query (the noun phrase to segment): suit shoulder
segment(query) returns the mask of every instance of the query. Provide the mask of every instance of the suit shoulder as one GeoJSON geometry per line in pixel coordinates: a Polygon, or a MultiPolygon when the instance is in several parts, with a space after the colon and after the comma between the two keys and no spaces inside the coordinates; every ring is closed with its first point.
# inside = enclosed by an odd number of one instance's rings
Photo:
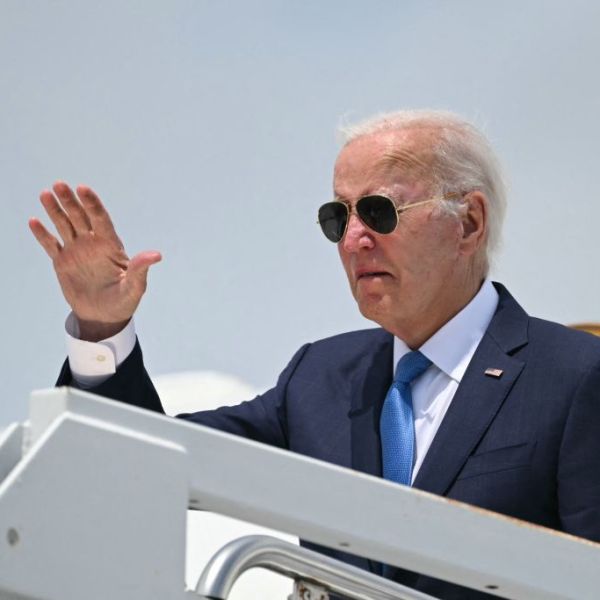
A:
{"type": "Polygon", "coordinates": [[[377,328],[372,328],[341,333],[312,342],[312,346],[316,349],[323,350],[335,349],[347,347],[362,346],[370,346],[374,344],[384,343],[392,339],[392,335],[378,326],[377,328]]]}
{"type": "Polygon", "coordinates": [[[393,347],[393,335],[380,328],[373,328],[342,333],[315,341],[307,345],[304,357],[312,363],[316,361],[322,366],[328,364],[342,364],[347,363],[352,364],[385,349],[393,347]]]}
{"type": "Polygon", "coordinates": [[[565,343],[581,345],[591,348],[600,349],[600,337],[591,334],[583,331],[577,330],[559,323],[535,317],[530,317],[530,333],[534,335],[556,340],[565,343]]]}
{"type": "Polygon", "coordinates": [[[537,350],[541,352],[547,351],[561,355],[562,360],[568,363],[573,361],[581,366],[588,364],[600,363],[600,338],[588,333],[570,328],[561,324],[530,316],[529,337],[530,343],[534,344],[537,350]]]}

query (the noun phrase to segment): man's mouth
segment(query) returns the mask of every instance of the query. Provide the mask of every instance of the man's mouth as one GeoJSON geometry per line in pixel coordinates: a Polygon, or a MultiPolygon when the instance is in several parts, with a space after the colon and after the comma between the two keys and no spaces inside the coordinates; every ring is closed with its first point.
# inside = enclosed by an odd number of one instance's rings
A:
{"type": "Polygon", "coordinates": [[[387,272],[383,271],[368,271],[360,273],[357,276],[357,280],[377,278],[378,277],[382,277],[389,276],[391,275],[387,272]]]}

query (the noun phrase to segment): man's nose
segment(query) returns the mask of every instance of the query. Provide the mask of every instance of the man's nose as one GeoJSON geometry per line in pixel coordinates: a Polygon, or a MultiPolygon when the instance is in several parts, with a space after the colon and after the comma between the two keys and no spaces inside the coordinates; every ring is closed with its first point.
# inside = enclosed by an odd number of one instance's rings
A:
{"type": "Polygon", "coordinates": [[[373,247],[374,243],[371,230],[367,227],[364,224],[355,213],[350,213],[348,222],[345,234],[342,243],[344,250],[348,252],[355,252],[363,248],[369,248],[373,247]]]}

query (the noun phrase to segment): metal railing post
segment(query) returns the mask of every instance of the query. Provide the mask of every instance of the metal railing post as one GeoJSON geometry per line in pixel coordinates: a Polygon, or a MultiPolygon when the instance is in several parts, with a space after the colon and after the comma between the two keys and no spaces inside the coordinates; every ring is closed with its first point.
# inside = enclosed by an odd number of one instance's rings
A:
{"type": "Polygon", "coordinates": [[[241,574],[249,569],[260,567],[289,577],[295,580],[304,580],[315,583],[331,592],[355,600],[437,600],[432,597],[350,565],[273,537],[254,535],[240,538],[229,543],[215,554],[206,566],[197,583],[196,591],[200,596],[214,600],[226,600],[233,586],[241,574]]]}

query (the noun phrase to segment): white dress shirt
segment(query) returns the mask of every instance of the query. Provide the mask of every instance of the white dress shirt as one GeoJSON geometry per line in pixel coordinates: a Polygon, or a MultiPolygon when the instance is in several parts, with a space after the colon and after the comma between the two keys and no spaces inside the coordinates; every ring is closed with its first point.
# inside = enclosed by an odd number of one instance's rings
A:
{"type": "MultiPolygon", "coordinates": [[[[433,363],[412,385],[413,410],[416,442],[412,481],[416,477],[425,456],[450,404],[466,370],[492,318],[498,304],[498,295],[490,280],[486,280],[474,298],[456,315],[434,334],[419,350],[433,363]]],[[[134,347],[136,339],[135,327],[132,319],[125,328],[114,336],[96,343],[79,340],[78,324],[72,314],[66,320],[68,357],[73,377],[80,387],[85,388],[98,385],[115,373],[116,369],[129,355],[134,347]]],[[[410,352],[410,348],[399,338],[394,338],[393,370],[404,354],[410,352]]]]}

